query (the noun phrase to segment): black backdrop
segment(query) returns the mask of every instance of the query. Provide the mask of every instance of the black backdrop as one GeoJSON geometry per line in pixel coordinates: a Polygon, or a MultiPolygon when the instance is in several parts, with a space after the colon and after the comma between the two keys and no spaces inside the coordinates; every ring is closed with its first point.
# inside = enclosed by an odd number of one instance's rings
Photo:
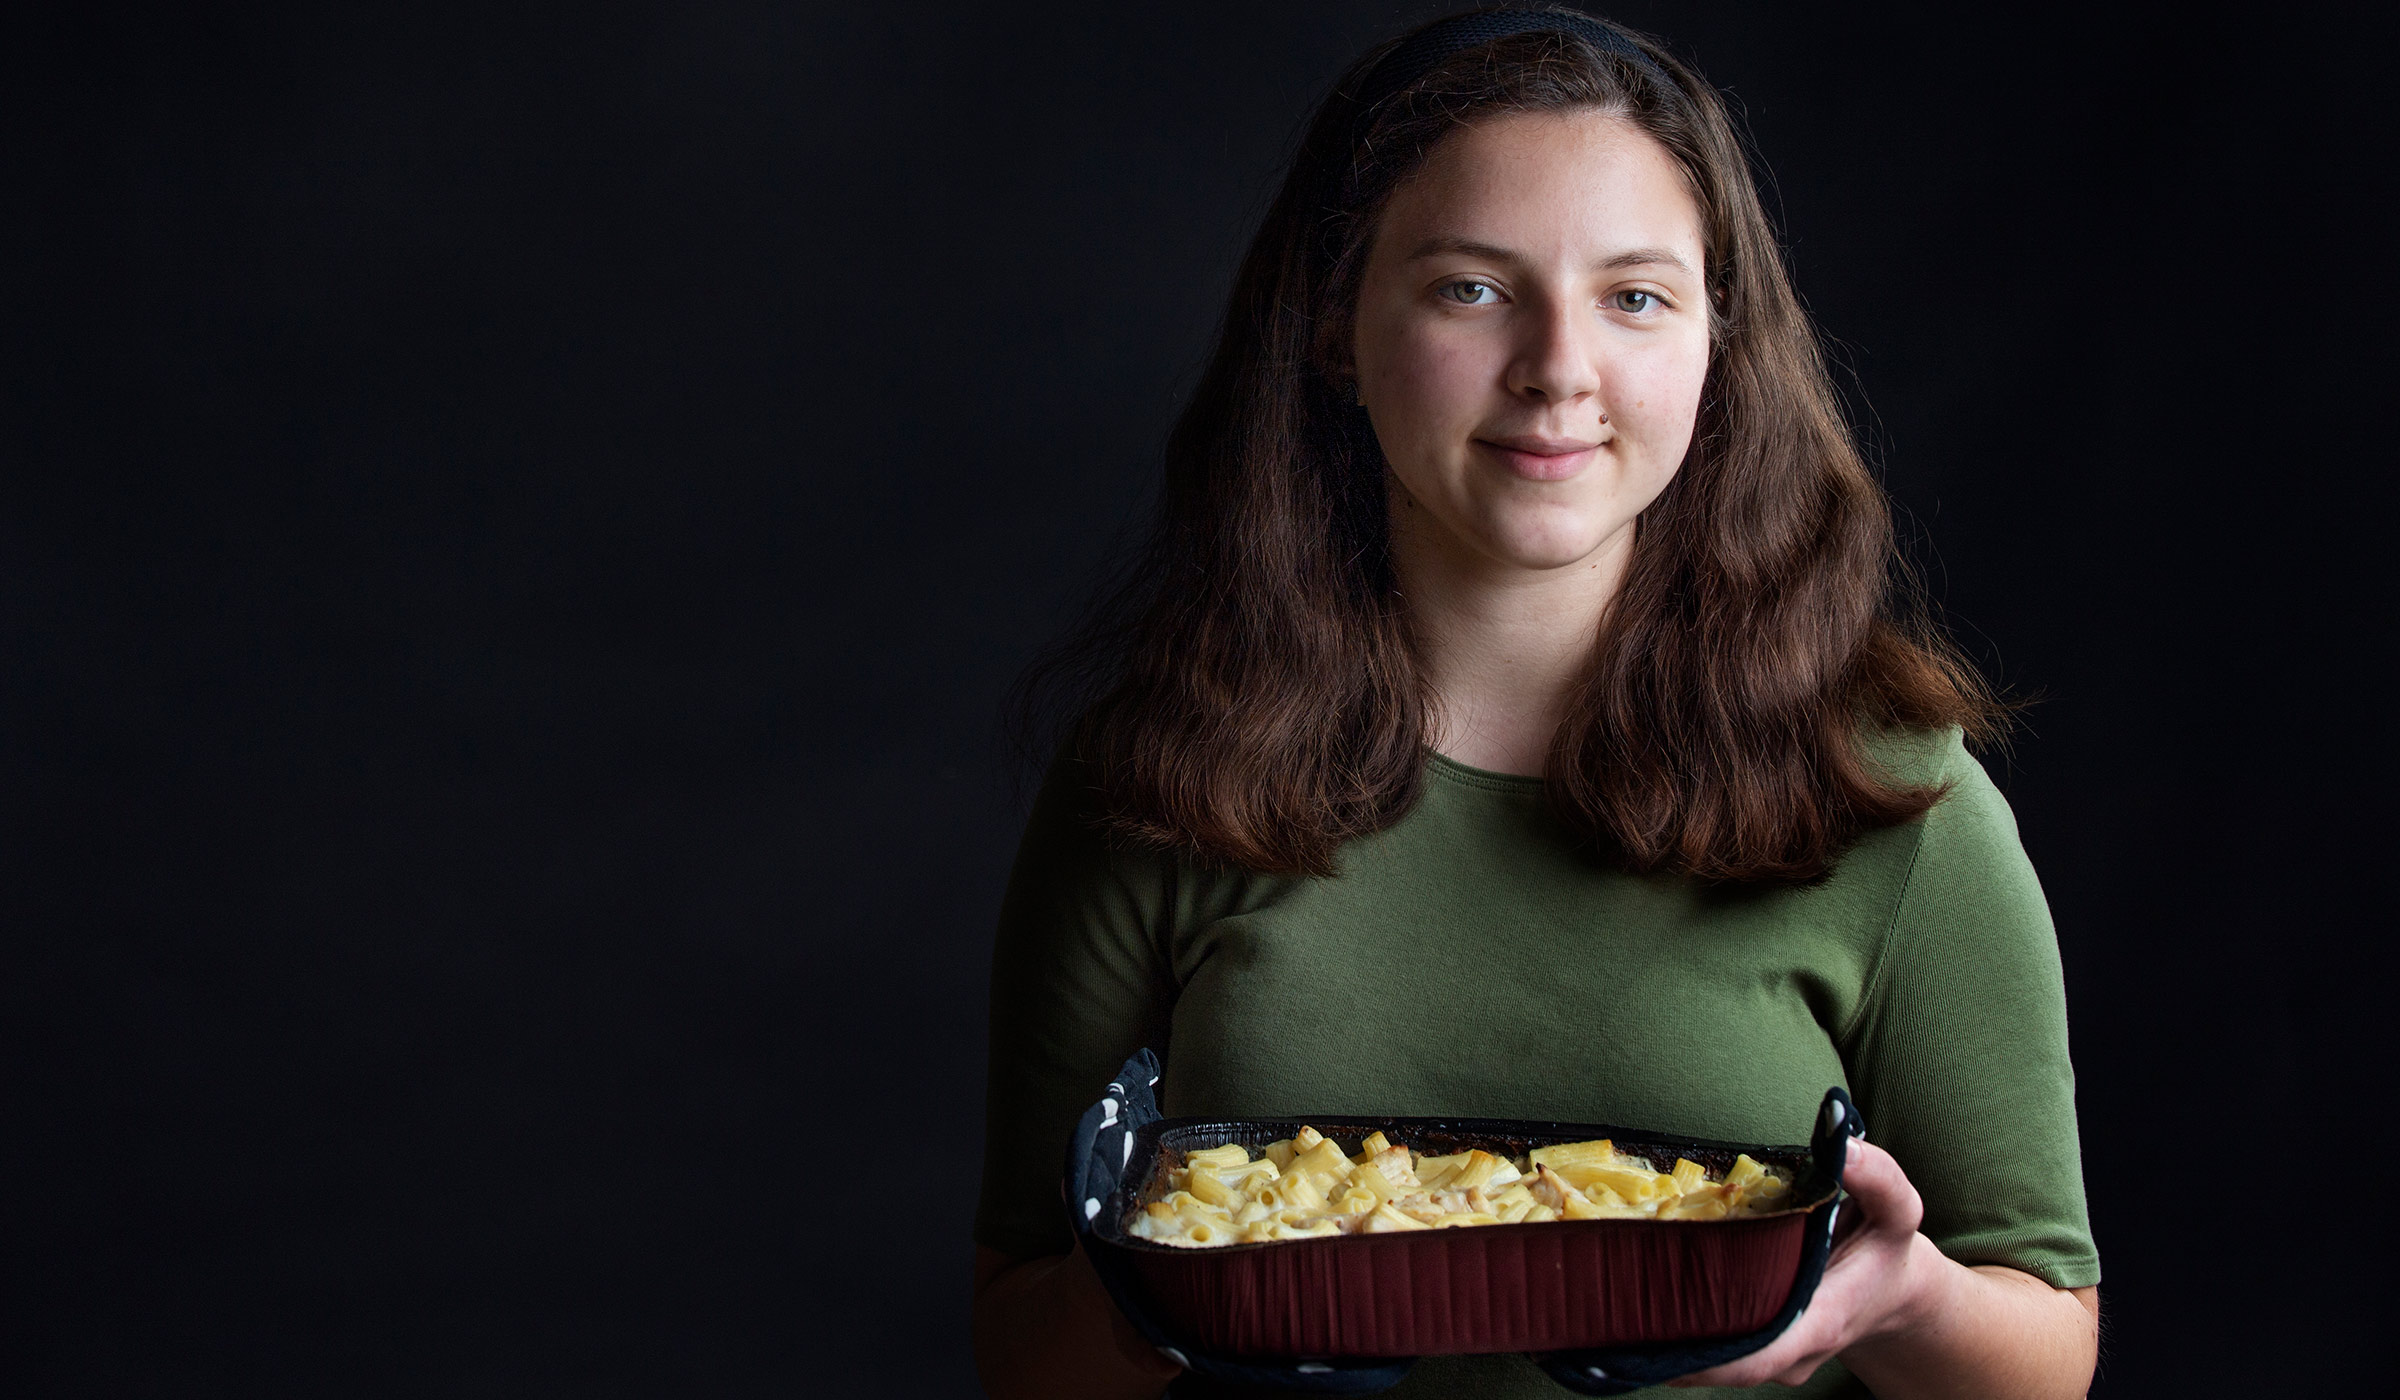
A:
{"type": "MultiPolygon", "coordinates": [[[[0,41],[5,130],[5,890],[4,1360],[15,1394],[973,1394],[963,1323],[989,925],[1019,812],[994,722],[999,696],[1141,513],[1157,448],[1298,120],[1349,54],[1435,6],[817,7],[728,2],[681,7],[57,17],[0,41]],[[896,1216],[845,1205],[864,1170],[911,1193],[896,1216]]],[[[2038,705],[2000,773],[2055,902],[2070,982],[2093,1210],[2108,1270],[2108,1397],[2363,1386],[2390,1223],[2378,884],[2391,776],[2369,663],[2387,644],[2389,229],[2367,220],[2394,153],[2364,35],[2289,9],[2246,26],[1631,2],[1613,13],[1662,33],[1740,99],[1768,167],[1801,287],[1848,367],[1856,409],[1954,623],[1979,658],[2038,705]]]]}

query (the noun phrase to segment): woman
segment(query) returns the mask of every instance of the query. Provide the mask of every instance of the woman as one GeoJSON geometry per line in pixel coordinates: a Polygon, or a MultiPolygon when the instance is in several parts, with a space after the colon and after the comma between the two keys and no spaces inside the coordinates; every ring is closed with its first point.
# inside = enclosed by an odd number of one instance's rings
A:
{"type": "MultiPolygon", "coordinates": [[[[1033,813],[1005,904],[994,972],[989,1125],[974,1304],[979,1365],[995,1396],[1204,1394],[1117,1318],[1060,1220],[1055,1165],[1069,1124],[1130,1050],[1159,1048],[1169,1113],[1453,1115],[1628,1123],[1727,1140],[1801,1141],[1826,1084],[1848,1084],[1874,1137],[1848,1164],[1859,1216],[1807,1312],[1772,1346],[1683,1383],[1738,1388],[1780,1381],[1822,1395],[2082,1395],[2094,1364],[2097,1264],[2084,1214],[2058,962],[2047,913],[2004,802],[1959,741],[1995,732],[1996,708],[1966,667],[1888,594],[1894,552],[1887,510],[1848,437],[1721,103],[1708,85],[1649,41],[1566,11],[1507,11],[1444,20],[1362,59],[1322,107],[1240,273],[1217,351],[1170,443],[1161,525],[1129,589],[1069,654],[1095,683],[1033,813]]],[[[1427,1358],[1395,1396],[1558,1395],[1522,1357],[1427,1358]]]]}

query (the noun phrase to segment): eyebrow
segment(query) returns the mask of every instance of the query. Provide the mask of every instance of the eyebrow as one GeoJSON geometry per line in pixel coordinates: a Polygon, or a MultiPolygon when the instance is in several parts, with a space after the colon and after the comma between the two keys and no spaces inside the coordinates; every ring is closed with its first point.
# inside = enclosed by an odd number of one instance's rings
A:
{"type": "MultiPolygon", "coordinates": [[[[1446,254],[1459,254],[1495,261],[1521,261],[1520,255],[1506,248],[1469,239],[1437,235],[1421,243],[1411,254],[1409,260],[1414,261],[1446,254]]],[[[1654,247],[1625,250],[1596,263],[1598,269],[1611,270],[1650,265],[1668,265],[1690,274],[1690,266],[1670,249],[1654,247]]]]}

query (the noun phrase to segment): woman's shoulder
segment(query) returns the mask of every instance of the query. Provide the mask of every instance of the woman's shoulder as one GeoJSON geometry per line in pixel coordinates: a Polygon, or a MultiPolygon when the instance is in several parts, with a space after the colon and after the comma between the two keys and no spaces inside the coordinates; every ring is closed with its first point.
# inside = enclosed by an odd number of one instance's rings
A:
{"type": "Polygon", "coordinates": [[[1860,733],[1860,753],[1884,780],[1896,786],[1930,791],[1935,799],[1921,815],[1891,826],[1865,832],[1851,847],[1838,867],[1849,883],[1868,882],[1895,900],[1908,890],[1954,871],[2021,870],[2025,860],[2012,808],[1984,765],[1967,746],[1960,728],[1932,729],[1881,728],[1860,733]]]}
{"type": "Polygon", "coordinates": [[[1970,773],[1982,774],[1981,765],[1967,748],[1960,727],[1920,728],[1875,725],[1859,731],[1859,750],[1883,774],[1900,785],[1940,787],[1957,781],[1970,773]]]}
{"type": "Polygon", "coordinates": [[[1027,813],[1020,846],[1020,873],[1031,862],[1054,872],[1158,885],[1172,879],[1174,862],[1169,854],[1125,837],[1111,822],[1102,774],[1093,763],[1069,749],[1061,750],[1044,770],[1027,813]]]}
{"type": "Polygon", "coordinates": [[[1859,747],[1867,761],[1896,786],[1930,790],[1937,798],[1922,816],[1906,824],[1928,835],[1934,832],[1960,834],[2002,827],[2012,843],[2015,839],[2015,820],[2006,799],[1983,763],[1967,746],[1962,729],[1952,726],[1935,729],[1879,728],[1862,732],[1859,747]]]}
{"type": "Polygon", "coordinates": [[[1044,772],[1026,820],[1013,883],[1057,898],[1111,897],[1141,911],[1143,921],[1160,930],[1176,930],[1261,902],[1291,879],[1208,863],[1117,820],[1110,807],[1104,771],[1071,748],[1061,749],[1044,772]]]}
{"type": "Polygon", "coordinates": [[[1861,848],[1881,848],[1890,858],[1882,863],[1896,879],[1894,891],[1904,912],[1915,913],[1946,905],[1979,906],[1992,913],[2012,909],[2047,935],[2047,914],[2038,879],[2025,851],[2013,809],[1983,763],[1969,750],[1959,729],[1887,730],[1862,737],[1864,754],[1896,782],[1932,790],[1938,798],[1922,816],[1864,839],[1861,848]]]}
{"type": "Polygon", "coordinates": [[[1940,796],[1921,820],[1935,827],[1952,828],[2004,823],[2013,841],[2015,822],[2007,800],[1984,763],[1968,746],[1962,730],[1954,726],[1937,729],[1883,729],[1862,737],[1862,748],[1870,760],[1896,781],[1906,785],[1930,789],[1940,796]]]}

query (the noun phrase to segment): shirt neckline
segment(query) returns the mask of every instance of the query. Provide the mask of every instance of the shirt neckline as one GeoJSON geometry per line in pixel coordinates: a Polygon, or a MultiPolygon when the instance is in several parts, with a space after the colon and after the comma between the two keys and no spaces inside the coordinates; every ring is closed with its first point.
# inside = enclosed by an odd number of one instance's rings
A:
{"type": "Polygon", "coordinates": [[[1434,773],[1452,781],[1489,790],[1513,793],[1538,794],[1544,789],[1544,781],[1541,777],[1505,773],[1473,767],[1427,747],[1425,753],[1427,768],[1434,773]]]}

